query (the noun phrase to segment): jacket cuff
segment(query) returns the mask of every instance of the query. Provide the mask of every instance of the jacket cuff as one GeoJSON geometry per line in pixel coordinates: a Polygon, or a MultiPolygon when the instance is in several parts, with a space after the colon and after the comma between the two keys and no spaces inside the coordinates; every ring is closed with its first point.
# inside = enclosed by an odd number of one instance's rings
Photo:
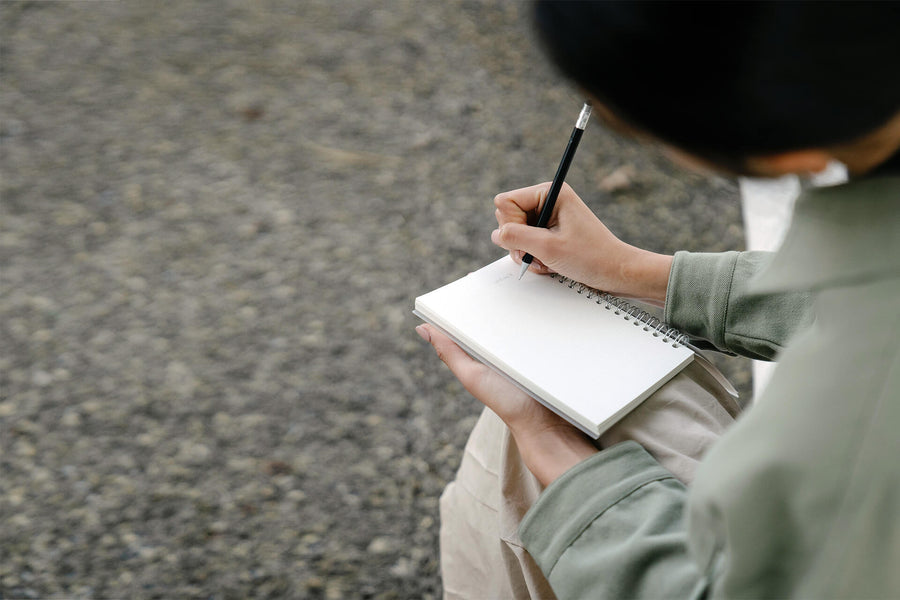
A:
{"type": "Polygon", "coordinates": [[[735,251],[720,253],[691,253],[682,251],[675,254],[670,274],[665,305],[664,321],[689,336],[705,339],[721,350],[726,348],[725,334],[727,313],[734,274],[740,253],[735,251]]]}
{"type": "Polygon", "coordinates": [[[626,441],[613,446],[580,463],[562,475],[545,490],[526,515],[519,527],[519,535],[525,546],[545,574],[549,576],[561,556],[593,521],[636,490],[652,482],[667,479],[675,479],[673,474],[662,467],[644,448],[634,441],[626,441]]]}

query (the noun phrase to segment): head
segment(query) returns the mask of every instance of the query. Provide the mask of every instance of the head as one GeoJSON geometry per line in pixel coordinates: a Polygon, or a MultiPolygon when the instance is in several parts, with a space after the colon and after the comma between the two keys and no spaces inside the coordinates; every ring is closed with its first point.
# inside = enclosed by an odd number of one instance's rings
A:
{"type": "Polygon", "coordinates": [[[900,145],[900,35],[900,2],[568,2],[537,0],[535,8],[535,24],[549,56],[564,73],[604,107],[609,119],[645,134],[706,165],[735,173],[768,175],[819,171],[835,158],[848,164],[852,171],[865,171],[890,156],[900,145]]]}

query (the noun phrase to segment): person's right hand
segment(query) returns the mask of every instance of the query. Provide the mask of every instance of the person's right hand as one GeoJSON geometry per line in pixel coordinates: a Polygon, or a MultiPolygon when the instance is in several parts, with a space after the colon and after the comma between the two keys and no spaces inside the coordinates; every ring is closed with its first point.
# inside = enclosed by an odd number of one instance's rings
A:
{"type": "Polygon", "coordinates": [[[550,186],[550,182],[498,194],[494,199],[499,228],[492,233],[491,239],[497,245],[510,251],[512,257],[518,264],[526,252],[535,258],[530,268],[537,273],[545,274],[555,272],[594,288],[622,296],[641,299],[659,305],[664,303],[672,257],[643,250],[627,244],[616,238],[582,201],[567,183],[563,185],[547,229],[529,226],[528,222],[535,222],[550,186]]]}

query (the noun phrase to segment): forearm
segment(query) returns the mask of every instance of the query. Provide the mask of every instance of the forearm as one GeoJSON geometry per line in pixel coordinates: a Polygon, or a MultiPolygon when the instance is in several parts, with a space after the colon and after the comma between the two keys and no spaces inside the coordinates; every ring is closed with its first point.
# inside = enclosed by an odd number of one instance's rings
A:
{"type": "Polygon", "coordinates": [[[702,595],[706,582],[688,552],[687,534],[682,516],[686,498],[686,488],[633,441],[611,447],[567,472],[545,491],[523,520],[519,532],[524,544],[545,574],[559,599],[580,598],[694,597],[702,595]]]}
{"type": "Polygon", "coordinates": [[[626,246],[625,253],[627,257],[619,263],[619,273],[623,288],[618,294],[624,297],[634,298],[658,307],[664,307],[670,274],[674,257],[670,255],[659,254],[631,246],[626,246]]]}

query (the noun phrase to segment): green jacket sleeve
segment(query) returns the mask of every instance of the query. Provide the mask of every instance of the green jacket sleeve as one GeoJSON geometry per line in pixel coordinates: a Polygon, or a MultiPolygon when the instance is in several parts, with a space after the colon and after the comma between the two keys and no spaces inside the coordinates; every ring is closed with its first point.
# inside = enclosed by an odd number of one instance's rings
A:
{"type": "Polygon", "coordinates": [[[687,488],[635,442],[629,441],[611,447],[571,469],[547,488],[522,522],[519,531],[520,536],[560,599],[702,597],[707,587],[706,578],[698,570],[687,549],[687,533],[683,516],[687,488]]]}
{"type": "Polygon", "coordinates": [[[811,295],[806,292],[758,293],[753,291],[752,278],[767,267],[773,255],[767,252],[692,253],[678,251],[675,256],[670,274],[665,310],[666,322],[692,337],[698,337],[708,341],[717,348],[755,359],[772,360],[782,349],[789,338],[811,322],[811,295]]]}

